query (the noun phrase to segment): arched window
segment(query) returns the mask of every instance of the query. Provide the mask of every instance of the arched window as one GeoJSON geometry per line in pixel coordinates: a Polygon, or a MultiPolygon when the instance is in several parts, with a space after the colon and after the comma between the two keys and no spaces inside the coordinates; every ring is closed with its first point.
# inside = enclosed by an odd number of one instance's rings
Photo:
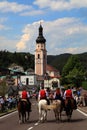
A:
{"type": "Polygon", "coordinates": [[[40,59],[40,54],[38,54],[38,59],[40,59]]]}

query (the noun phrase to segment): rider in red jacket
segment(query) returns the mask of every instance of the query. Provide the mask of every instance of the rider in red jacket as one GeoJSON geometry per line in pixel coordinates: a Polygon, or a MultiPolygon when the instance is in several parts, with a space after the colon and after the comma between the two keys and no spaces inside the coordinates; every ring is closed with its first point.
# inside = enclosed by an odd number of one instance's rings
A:
{"type": "Polygon", "coordinates": [[[50,105],[50,102],[48,98],[47,99],[48,95],[48,94],[46,90],[45,91],[43,85],[41,89],[39,92],[38,98],[41,100],[42,99],[46,99],[47,100],[47,104],[50,105]]]}
{"type": "Polygon", "coordinates": [[[40,100],[42,99],[46,99],[46,90],[45,92],[44,88],[43,86],[39,92],[39,95],[38,96],[40,100]]]}
{"type": "Polygon", "coordinates": [[[28,94],[26,90],[25,89],[22,93],[22,99],[27,99],[28,98],[28,94]]]}
{"type": "Polygon", "coordinates": [[[68,86],[68,88],[64,93],[64,98],[66,99],[70,98],[74,98],[72,91],[70,88],[70,86],[68,86]]]}
{"type": "Polygon", "coordinates": [[[28,91],[27,93],[25,86],[23,91],[22,92],[22,96],[21,94],[22,98],[21,96],[22,100],[22,101],[26,101],[28,104],[28,106],[31,112],[31,103],[29,99],[30,97],[28,91]]]}
{"type": "Polygon", "coordinates": [[[76,99],[75,101],[74,96],[72,90],[71,91],[70,86],[68,86],[68,89],[64,92],[64,96],[65,100],[68,99],[72,99],[72,100],[74,104],[74,109],[77,109],[76,99]]]}

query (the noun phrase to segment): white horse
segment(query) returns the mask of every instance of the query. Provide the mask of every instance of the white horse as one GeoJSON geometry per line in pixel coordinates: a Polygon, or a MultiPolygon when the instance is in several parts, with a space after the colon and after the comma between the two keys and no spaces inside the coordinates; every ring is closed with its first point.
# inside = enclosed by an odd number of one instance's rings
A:
{"type": "Polygon", "coordinates": [[[44,100],[40,100],[38,104],[39,112],[39,119],[40,123],[42,120],[43,122],[47,120],[47,110],[53,110],[55,115],[56,121],[58,121],[61,117],[61,101],[59,100],[54,100],[52,104],[48,105],[47,106],[47,101],[43,99],[44,100]]]}
{"type": "Polygon", "coordinates": [[[47,101],[45,99],[41,99],[38,103],[39,115],[39,121],[41,122],[45,122],[43,121],[47,120],[47,110],[42,108],[44,107],[42,106],[47,105],[47,101]]]}

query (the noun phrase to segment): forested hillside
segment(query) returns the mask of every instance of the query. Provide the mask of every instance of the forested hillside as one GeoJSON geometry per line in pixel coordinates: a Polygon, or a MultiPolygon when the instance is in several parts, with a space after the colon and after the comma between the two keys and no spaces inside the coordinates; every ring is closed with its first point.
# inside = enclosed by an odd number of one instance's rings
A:
{"type": "MultiPolygon", "coordinates": [[[[51,55],[46,58],[48,58],[48,62],[47,63],[53,66],[59,70],[61,74],[61,72],[63,67],[66,63],[68,59],[72,54],[67,53],[63,53],[65,54],[62,54],[54,56],[51,55]]],[[[78,55],[82,65],[86,71],[87,69],[87,52],[79,54],[76,55],[78,55]]]]}
{"type": "Polygon", "coordinates": [[[50,55],[47,57],[47,63],[53,66],[60,71],[61,74],[61,72],[63,67],[66,63],[68,59],[71,55],[72,54],[65,53],[67,54],[62,54],[54,56],[50,55]]]}
{"type": "MultiPolygon", "coordinates": [[[[21,53],[16,52],[12,53],[13,52],[4,51],[0,51],[0,67],[8,68],[12,63],[16,63],[18,65],[22,66],[24,69],[25,70],[29,68],[35,69],[34,68],[34,55],[30,54],[31,53],[19,52],[21,53]]],[[[73,54],[66,53],[62,54],[53,56],[55,55],[48,55],[47,58],[47,64],[49,64],[56,68],[57,69],[61,72],[63,67],[67,62],[68,58],[73,54]]],[[[80,54],[76,54],[78,55],[83,66],[86,71],[87,69],[87,52],[80,54]]]]}

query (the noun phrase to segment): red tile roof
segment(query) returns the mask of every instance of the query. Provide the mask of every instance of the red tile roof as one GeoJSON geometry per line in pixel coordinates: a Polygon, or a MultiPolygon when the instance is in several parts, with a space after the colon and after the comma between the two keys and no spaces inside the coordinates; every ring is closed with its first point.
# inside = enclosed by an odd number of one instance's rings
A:
{"type": "Polygon", "coordinates": [[[59,71],[52,66],[51,65],[47,65],[46,67],[46,71],[52,71],[57,72],[59,71]]]}

